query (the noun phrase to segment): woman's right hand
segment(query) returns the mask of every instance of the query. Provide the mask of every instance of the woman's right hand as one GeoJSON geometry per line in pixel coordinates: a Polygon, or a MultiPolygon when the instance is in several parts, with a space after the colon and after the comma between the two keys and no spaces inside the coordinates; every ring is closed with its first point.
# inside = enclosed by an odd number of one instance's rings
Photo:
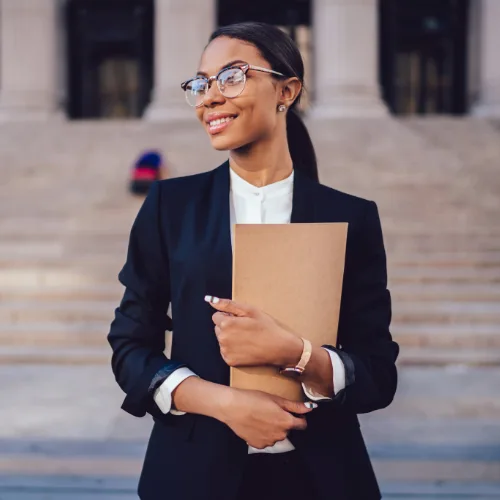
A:
{"type": "Polygon", "coordinates": [[[242,439],[250,446],[259,449],[263,449],[287,438],[288,434],[291,430],[304,430],[308,427],[305,418],[300,416],[311,412],[317,405],[313,403],[294,402],[258,391],[231,389],[231,393],[225,405],[221,420],[227,425],[242,439]]]}

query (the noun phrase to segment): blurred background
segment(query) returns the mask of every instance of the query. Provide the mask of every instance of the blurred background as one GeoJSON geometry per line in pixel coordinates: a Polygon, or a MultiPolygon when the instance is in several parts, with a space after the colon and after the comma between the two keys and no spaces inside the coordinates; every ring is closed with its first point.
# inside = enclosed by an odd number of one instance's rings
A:
{"type": "Polygon", "coordinates": [[[263,20],[287,30],[300,46],[306,63],[308,93],[302,107],[318,152],[321,182],[376,201],[380,209],[389,261],[390,285],[394,300],[393,335],[401,346],[399,391],[391,408],[362,417],[362,427],[386,499],[500,499],[500,56],[500,0],[149,0],[0,0],[0,500],[112,500],[136,498],[135,488],[151,423],[149,418],[135,419],[120,410],[122,396],[109,367],[110,350],[105,338],[122,290],[116,276],[124,261],[129,229],[143,198],[130,193],[134,180],[183,175],[215,168],[227,155],[213,152],[180,90],[180,82],[193,75],[207,38],[216,26],[244,20],[263,20]],[[138,177],[135,162],[142,153],[152,150],[161,154],[163,168],[138,177]]]}

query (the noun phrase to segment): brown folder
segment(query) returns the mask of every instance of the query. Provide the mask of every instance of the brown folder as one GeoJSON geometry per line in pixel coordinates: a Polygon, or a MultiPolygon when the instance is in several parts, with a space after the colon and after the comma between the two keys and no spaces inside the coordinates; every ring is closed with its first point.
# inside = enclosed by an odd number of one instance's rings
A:
{"type": "MultiPolygon", "coordinates": [[[[274,317],[298,335],[311,341],[313,346],[336,345],[337,332],[343,279],[348,223],[295,223],[291,224],[235,224],[233,252],[233,300],[253,305],[274,317]]],[[[303,401],[303,392],[299,382],[279,374],[277,367],[231,367],[231,386],[236,388],[258,390],[296,401],[303,401]]]]}

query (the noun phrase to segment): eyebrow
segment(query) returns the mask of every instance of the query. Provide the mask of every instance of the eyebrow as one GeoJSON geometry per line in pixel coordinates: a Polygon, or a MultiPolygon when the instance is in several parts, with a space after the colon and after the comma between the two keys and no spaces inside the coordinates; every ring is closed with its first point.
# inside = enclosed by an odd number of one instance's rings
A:
{"type": "MultiPolygon", "coordinates": [[[[223,65],[219,71],[234,66],[238,64],[247,64],[245,61],[238,59],[229,62],[223,65]]],[[[196,75],[199,76],[203,76],[207,77],[209,75],[208,74],[202,71],[198,71],[196,75]]]]}

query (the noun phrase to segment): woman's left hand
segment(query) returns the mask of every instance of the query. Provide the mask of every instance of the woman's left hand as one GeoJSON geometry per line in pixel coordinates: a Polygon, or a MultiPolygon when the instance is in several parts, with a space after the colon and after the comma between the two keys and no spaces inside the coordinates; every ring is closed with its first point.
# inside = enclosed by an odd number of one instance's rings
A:
{"type": "Polygon", "coordinates": [[[226,363],[231,367],[273,365],[278,367],[293,366],[299,361],[303,347],[302,339],[281,325],[269,315],[249,305],[237,303],[228,299],[219,299],[215,297],[208,296],[204,298],[212,307],[218,311],[212,316],[215,326],[215,332],[219,342],[221,355],[226,363]]]}

